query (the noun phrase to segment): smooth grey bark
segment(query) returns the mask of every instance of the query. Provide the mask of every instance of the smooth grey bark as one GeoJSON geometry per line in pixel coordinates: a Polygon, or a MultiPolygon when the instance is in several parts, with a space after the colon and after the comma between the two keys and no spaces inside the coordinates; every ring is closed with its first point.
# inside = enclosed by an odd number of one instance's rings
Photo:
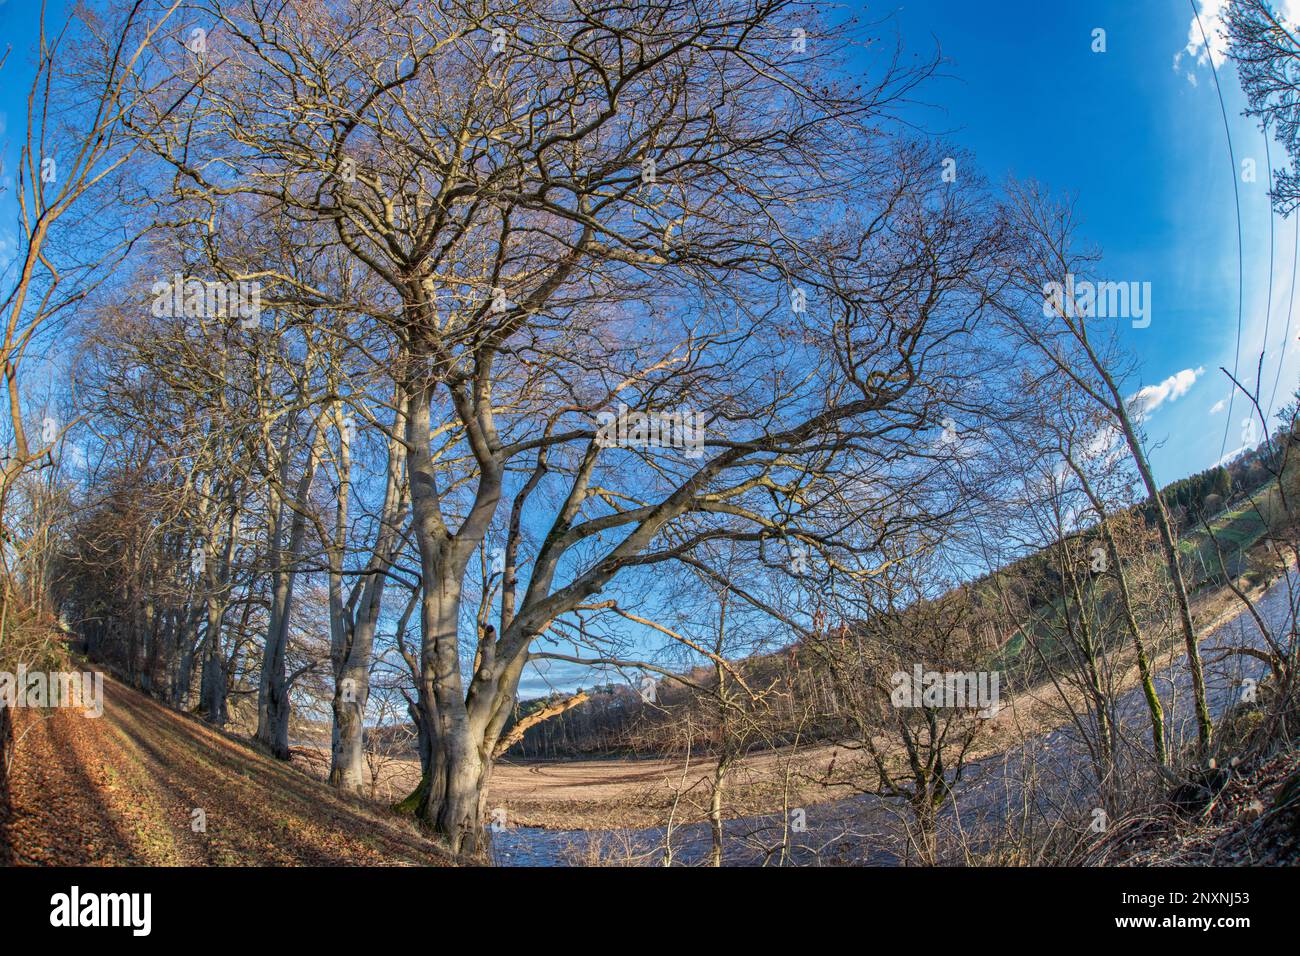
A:
{"type": "Polygon", "coordinates": [[[678,492],[655,520],[644,521],[624,541],[611,560],[554,594],[549,592],[563,549],[561,529],[566,529],[580,511],[599,447],[592,441],[533,573],[524,600],[525,613],[515,615],[514,568],[520,509],[547,467],[541,454],[533,476],[515,500],[505,571],[500,638],[491,630],[480,635],[468,693],[460,671],[459,632],[463,583],[469,560],[482,545],[501,496],[502,469],[488,412],[476,413],[467,395],[452,388],[459,418],[467,427],[480,475],[474,501],[460,528],[453,535],[443,522],[430,443],[430,408],[433,386],[408,387],[407,452],[413,531],[419,552],[423,590],[420,603],[421,638],[417,712],[422,710],[430,730],[425,778],[406,803],[456,854],[478,855],[488,848],[484,821],[491,771],[533,638],[558,614],[599,590],[617,572],[617,558],[641,551],[675,508],[684,510],[693,487],[678,492]]]}
{"type": "Polygon", "coordinates": [[[192,610],[185,609],[180,612],[181,620],[176,635],[176,667],[171,690],[172,706],[179,710],[187,710],[190,704],[196,655],[196,632],[197,620],[192,610]]]}
{"type": "Polygon", "coordinates": [[[228,718],[225,661],[220,648],[220,626],[224,611],[214,595],[207,599],[207,611],[203,650],[204,662],[201,680],[200,704],[207,721],[221,727],[228,718]]]}
{"type": "Polygon", "coordinates": [[[492,743],[484,738],[490,716],[483,698],[466,699],[461,673],[458,640],[463,581],[469,559],[481,543],[500,492],[500,469],[489,462],[483,471],[473,507],[457,535],[449,534],[440,514],[436,472],[430,445],[430,403],[433,397],[432,385],[408,389],[407,447],[413,530],[419,553],[424,590],[420,604],[422,697],[431,707],[433,735],[429,778],[419,799],[418,816],[432,826],[453,853],[475,855],[486,849],[483,824],[492,743]]]}
{"type": "Polygon", "coordinates": [[[146,627],[145,665],[140,676],[140,688],[148,694],[154,693],[154,675],[160,659],[163,646],[170,645],[171,615],[167,613],[158,613],[152,599],[146,599],[144,603],[144,619],[146,627]]]}
{"type": "Polygon", "coordinates": [[[221,626],[225,615],[230,571],[237,534],[239,509],[233,505],[234,493],[232,486],[227,492],[230,511],[223,552],[218,568],[214,570],[212,561],[205,561],[203,574],[207,592],[200,702],[201,707],[208,721],[222,727],[228,719],[228,695],[227,664],[221,648],[221,626]]]}
{"type": "MultiPolygon", "coordinates": [[[[281,463],[279,484],[271,489],[273,519],[270,531],[269,554],[272,572],[271,600],[267,633],[260,671],[256,739],[266,747],[276,759],[289,760],[290,683],[286,661],[294,588],[306,533],[308,498],[320,455],[323,430],[313,423],[314,433],[308,460],[298,481],[293,502],[286,501],[283,490],[288,484],[291,456],[285,453],[281,463]],[[289,525],[287,548],[282,545],[286,517],[289,525]]],[[[286,429],[285,442],[291,440],[292,420],[286,429]]]]}
{"type": "MultiPolygon", "coordinates": [[[[516,614],[513,584],[503,592],[500,637],[491,632],[481,635],[468,693],[461,674],[458,634],[464,576],[470,558],[481,546],[501,495],[502,468],[488,411],[476,411],[467,395],[451,388],[460,421],[466,425],[480,474],[474,501],[460,528],[453,535],[443,523],[430,441],[431,386],[409,387],[407,441],[413,533],[418,547],[424,588],[421,603],[420,699],[430,717],[431,737],[427,775],[409,801],[418,817],[431,827],[454,854],[478,855],[487,849],[487,835],[483,825],[492,767],[533,639],[557,616],[598,591],[616,574],[622,562],[642,552],[670,519],[688,510],[698,487],[744,451],[734,449],[716,457],[664,501],[652,509],[602,562],[557,591],[550,590],[562,556],[573,539],[566,536],[586,497],[599,450],[594,440],[589,444],[560,512],[534,564],[520,612],[516,614]]],[[[507,545],[505,581],[514,581],[514,537],[507,545]]],[[[516,515],[536,482],[530,479],[515,501],[516,515]]],[[[545,472],[545,460],[540,455],[534,478],[545,472]]]]}
{"type": "MultiPolygon", "coordinates": [[[[345,790],[362,791],[366,785],[366,766],[364,744],[364,718],[370,690],[369,676],[374,639],[381,611],[388,570],[399,543],[399,529],[405,507],[404,480],[404,444],[405,417],[399,391],[396,404],[399,410],[389,443],[385,495],[380,518],[380,529],[364,574],[359,578],[347,602],[342,601],[342,536],[346,530],[347,482],[341,481],[338,505],[340,545],[331,555],[331,657],[334,669],[335,685],[332,704],[331,763],[329,782],[345,790]]],[[[346,438],[342,439],[340,459],[345,471],[351,459],[346,438]]],[[[411,604],[398,627],[404,629],[414,608],[411,604]]]]}

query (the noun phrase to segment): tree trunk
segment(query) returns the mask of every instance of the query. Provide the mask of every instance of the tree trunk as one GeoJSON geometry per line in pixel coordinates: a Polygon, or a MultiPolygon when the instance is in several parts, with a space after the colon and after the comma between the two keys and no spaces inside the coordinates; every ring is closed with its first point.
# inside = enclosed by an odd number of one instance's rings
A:
{"type": "Polygon", "coordinates": [[[1190,605],[1171,521],[1159,490],[1126,410],[1121,403],[1119,416],[1132,454],[1148,494],[1155,504],[1158,528],[1166,562],[1172,582],[1191,673],[1197,721],[1199,747],[1203,756],[1209,756],[1212,740],[1212,721],[1208,708],[1204,677],[1197,636],[1190,610],[1190,605]]]}
{"type": "Polygon", "coordinates": [[[220,645],[220,627],[223,614],[216,600],[209,598],[208,603],[207,622],[204,640],[204,666],[202,672],[200,702],[208,721],[217,726],[223,726],[228,718],[225,664],[220,645]]]}
{"type": "Polygon", "coordinates": [[[452,560],[438,562],[440,573],[434,587],[427,586],[421,609],[423,629],[422,669],[427,681],[432,677],[431,695],[435,705],[435,733],[429,797],[424,803],[422,817],[454,853],[477,857],[487,850],[483,827],[487,775],[491,757],[486,750],[479,721],[472,720],[464,697],[459,669],[458,631],[463,563],[452,547],[440,549],[452,560]]]}
{"type": "MultiPolygon", "coordinates": [[[[1107,409],[1117,420],[1147,493],[1155,506],[1157,524],[1165,560],[1171,580],[1188,658],[1196,713],[1199,745],[1202,756],[1208,757],[1212,742],[1213,725],[1208,706],[1198,639],[1190,610],[1190,605],[1173,527],[1124,397],[1118,385],[1087,339],[1086,332],[1081,325],[1075,334],[1086,350],[1089,360],[1104,382],[1112,402],[1107,409]]],[[[1085,389],[1101,400],[1092,389],[1085,385],[1085,389]]]]}
{"type": "Polygon", "coordinates": [[[262,659],[259,684],[257,740],[265,746],[276,759],[289,760],[288,731],[290,708],[286,669],[286,657],[289,617],[292,601],[293,574],[281,571],[273,574],[272,604],[267,640],[262,659]]]}
{"type": "Polygon", "coordinates": [[[1134,643],[1141,683],[1151,722],[1153,746],[1156,759],[1159,765],[1166,766],[1168,762],[1165,739],[1163,708],[1155,686],[1150,662],[1136,617],[1126,575],[1121,563],[1117,544],[1107,521],[1103,519],[1102,528],[1116,576],[1121,598],[1121,604],[1127,628],[1134,643]]]}
{"type": "Polygon", "coordinates": [[[420,607],[421,635],[420,665],[424,699],[433,705],[432,764],[417,813],[452,853],[477,856],[486,850],[483,822],[486,778],[492,755],[483,738],[490,715],[479,714],[472,721],[463,686],[459,650],[459,618],[463,579],[469,559],[479,540],[458,540],[449,534],[440,514],[436,473],[430,449],[430,387],[408,389],[407,438],[413,529],[420,555],[423,592],[420,607]]]}
{"type": "Polygon", "coordinates": [[[1135,611],[1126,573],[1122,563],[1117,542],[1103,502],[1096,492],[1083,469],[1068,453],[1065,458],[1080,481],[1082,488],[1100,519],[1100,526],[1117,584],[1126,625],[1135,648],[1140,680],[1151,721],[1154,752],[1159,765],[1166,766],[1168,762],[1165,739],[1163,708],[1156,689],[1150,662],[1135,611]]]}
{"type": "Polygon", "coordinates": [[[362,792],[366,785],[366,766],[364,744],[364,717],[369,695],[369,660],[374,630],[371,626],[367,637],[354,636],[350,652],[337,673],[332,704],[333,717],[329,782],[340,789],[362,792]]]}
{"type": "MultiPolygon", "coordinates": [[[[380,616],[387,578],[383,572],[390,566],[398,543],[398,526],[403,511],[402,474],[404,446],[397,436],[405,424],[405,412],[401,409],[402,393],[399,387],[394,394],[398,410],[393,437],[389,443],[385,498],[381,514],[381,528],[368,565],[370,573],[361,581],[360,606],[353,617],[350,603],[342,595],[342,540],[347,510],[347,481],[340,481],[337,509],[339,547],[331,556],[331,655],[335,678],[331,755],[330,784],[355,792],[365,788],[367,771],[364,744],[364,717],[369,695],[369,675],[374,637],[380,616]]],[[[417,718],[421,741],[422,778],[428,771],[427,741],[429,728],[417,718]]],[[[340,467],[346,470],[351,459],[347,437],[340,438],[340,467]]],[[[397,625],[403,635],[414,607],[410,603],[397,625]]]]}
{"type": "Polygon", "coordinates": [[[709,817],[712,843],[710,857],[710,866],[722,867],[722,861],[724,834],[722,816],[723,795],[728,768],[729,760],[726,756],[719,758],[715,766],[711,787],[709,817]]]}
{"type": "Polygon", "coordinates": [[[176,645],[176,667],[172,687],[172,706],[179,710],[186,710],[189,706],[192,692],[195,651],[194,637],[195,623],[191,610],[187,607],[184,612],[177,630],[176,645]]]}
{"type": "MultiPolygon", "coordinates": [[[[284,501],[282,495],[289,478],[290,455],[283,450],[278,487],[272,487],[272,505],[274,517],[270,531],[270,555],[272,567],[272,603],[259,683],[259,706],[256,738],[278,759],[289,760],[288,730],[291,710],[290,689],[286,669],[286,658],[297,562],[301,553],[306,529],[306,507],[318,461],[323,451],[324,429],[313,421],[310,452],[296,487],[294,507],[284,501]],[[281,538],[286,510],[291,510],[288,547],[282,548],[281,538]]],[[[295,430],[292,418],[285,430],[284,445],[289,445],[295,430]]]]}

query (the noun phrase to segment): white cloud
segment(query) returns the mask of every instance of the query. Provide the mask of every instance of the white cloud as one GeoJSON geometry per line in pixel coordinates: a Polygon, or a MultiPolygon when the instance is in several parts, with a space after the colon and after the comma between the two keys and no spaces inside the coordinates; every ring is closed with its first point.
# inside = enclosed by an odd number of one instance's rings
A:
{"type": "MultiPolygon", "coordinates": [[[[1227,45],[1224,28],[1223,15],[1227,7],[1227,0],[1201,0],[1199,19],[1195,16],[1190,19],[1186,47],[1174,55],[1174,71],[1179,71],[1183,58],[1190,57],[1196,66],[1205,66],[1212,60],[1216,68],[1222,65],[1226,58],[1227,45]],[[1210,40],[1207,51],[1206,39],[1210,40]]],[[[1195,85],[1196,81],[1193,69],[1187,69],[1186,77],[1195,85]]]]}
{"type": "MultiPolygon", "coordinates": [[[[1229,6],[1229,0],[1201,0],[1199,20],[1194,16],[1189,20],[1187,45],[1173,57],[1173,70],[1179,73],[1185,56],[1194,61],[1185,72],[1186,78],[1193,86],[1197,85],[1196,68],[1206,66],[1212,61],[1215,68],[1222,66],[1227,57],[1228,46],[1224,18],[1229,6]]],[[[1274,0],[1272,6],[1284,23],[1300,24],[1300,0],[1274,0]]]]}
{"type": "Polygon", "coordinates": [[[1184,369],[1170,376],[1158,384],[1145,386],[1128,399],[1128,407],[1134,418],[1139,421],[1143,420],[1167,401],[1174,401],[1186,394],[1204,370],[1204,366],[1196,369],[1184,369]]]}
{"type": "Polygon", "coordinates": [[[1224,411],[1227,405],[1226,400],[1221,399],[1214,404],[1209,411],[1209,415],[1215,415],[1224,411]]]}
{"type": "MultiPolygon", "coordinates": [[[[1127,399],[1127,407],[1135,424],[1141,424],[1153,412],[1167,401],[1174,401],[1186,394],[1205,370],[1203,366],[1195,369],[1184,369],[1170,376],[1158,384],[1143,387],[1127,399]]],[[[1117,425],[1108,422],[1101,425],[1091,436],[1082,449],[1082,457],[1089,461],[1099,461],[1111,456],[1119,457],[1125,454],[1123,434],[1117,425]]]]}

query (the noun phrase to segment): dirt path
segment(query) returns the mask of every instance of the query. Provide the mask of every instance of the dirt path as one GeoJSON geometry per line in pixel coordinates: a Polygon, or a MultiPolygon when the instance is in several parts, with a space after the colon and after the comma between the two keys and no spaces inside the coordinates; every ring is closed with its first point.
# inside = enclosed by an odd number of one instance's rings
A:
{"type": "Polygon", "coordinates": [[[103,716],[90,719],[77,710],[15,711],[15,741],[8,810],[0,809],[0,862],[45,865],[447,865],[447,860],[407,822],[370,805],[339,794],[295,769],[273,760],[185,715],[177,714],[106,677],[103,716]],[[202,810],[206,828],[196,833],[196,810],[202,810]]]}

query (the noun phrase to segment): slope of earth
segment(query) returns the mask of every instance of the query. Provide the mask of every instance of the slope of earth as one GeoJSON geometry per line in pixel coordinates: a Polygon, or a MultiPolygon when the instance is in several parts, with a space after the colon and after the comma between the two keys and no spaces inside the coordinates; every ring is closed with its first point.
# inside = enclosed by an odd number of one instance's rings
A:
{"type": "Polygon", "coordinates": [[[8,807],[0,806],[0,863],[27,865],[451,865],[448,860],[408,822],[363,801],[340,794],[291,767],[270,758],[188,716],[179,714],[106,677],[103,715],[94,719],[75,709],[16,710],[8,807]]]}
{"type": "Polygon", "coordinates": [[[1224,789],[1205,807],[1192,814],[1170,804],[1158,805],[1145,815],[1124,820],[1107,833],[1105,841],[1082,862],[1092,865],[1172,866],[1224,867],[1229,866],[1295,865],[1300,858],[1300,749],[1278,753],[1258,766],[1233,770],[1224,789]]]}

